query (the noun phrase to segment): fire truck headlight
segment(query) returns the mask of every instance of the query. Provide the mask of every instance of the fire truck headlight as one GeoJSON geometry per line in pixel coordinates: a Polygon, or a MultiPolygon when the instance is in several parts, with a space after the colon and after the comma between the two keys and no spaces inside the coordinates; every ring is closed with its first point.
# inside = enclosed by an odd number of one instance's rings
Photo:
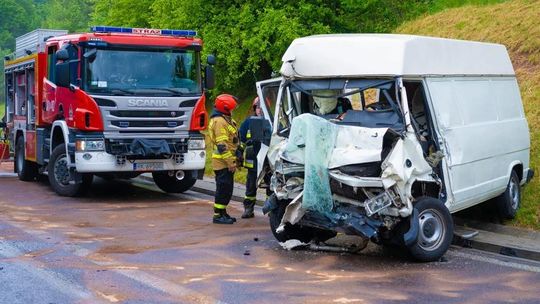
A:
{"type": "Polygon", "coordinates": [[[102,140],[80,140],[76,141],[76,150],[79,151],[103,151],[105,148],[104,141],[102,140]]]}
{"type": "Polygon", "coordinates": [[[188,149],[191,150],[204,150],[205,148],[205,143],[204,139],[190,139],[188,143],[188,149]]]}

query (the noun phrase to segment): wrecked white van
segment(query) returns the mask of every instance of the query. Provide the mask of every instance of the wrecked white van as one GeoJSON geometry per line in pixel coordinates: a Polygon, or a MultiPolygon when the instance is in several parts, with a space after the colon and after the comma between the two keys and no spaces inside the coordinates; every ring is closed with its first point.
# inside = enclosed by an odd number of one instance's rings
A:
{"type": "Polygon", "coordinates": [[[494,198],[502,216],[512,218],[520,205],[520,188],[533,177],[533,170],[529,168],[530,139],[516,78],[505,46],[495,44],[405,35],[342,34],[311,36],[294,40],[282,58],[281,78],[257,82],[257,88],[267,123],[271,125],[271,135],[264,131],[268,128],[263,119],[252,136],[263,141],[258,164],[262,183],[272,194],[265,204],[264,211],[269,212],[271,229],[278,240],[325,241],[339,232],[361,236],[378,244],[403,246],[418,261],[433,261],[439,259],[449,247],[453,234],[452,213],[494,198]]]}

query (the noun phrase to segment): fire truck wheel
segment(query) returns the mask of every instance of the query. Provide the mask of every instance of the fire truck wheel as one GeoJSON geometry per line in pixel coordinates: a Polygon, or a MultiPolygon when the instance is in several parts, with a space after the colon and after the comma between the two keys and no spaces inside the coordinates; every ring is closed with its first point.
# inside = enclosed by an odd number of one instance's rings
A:
{"type": "MultiPolygon", "coordinates": [[[[60,144],[54,148],[48,166],[48,178],[51,186],[58,195],[71,197],[83,195],[88,189],[92,182],[93,178],[93,174],[82,174],[82,182],[78,183],[70,183],[71,179],[68,167],[66,152],[64,144],[60,144]]],[[[74,173],[78,175],[82,173],[74,173]]]]}
{"type": "Polygon", "coordinates": [[[19,136],[17,140],[15,152],[16,156],[15,155],[15,160],[16,170],[18,174],[18,178],[22,181],[31,181],[35,180],[38,174],[38,168],[36,163],[29,161],[25,160],[25,145],[23,136],[19,136]]]}
{"type": "Polygon", "coordinates": [[[157,186],[162,190],[168,193],[182,193],[188,190],[195,184],[196,180],[195,178],[190,177],[186,175],[183,179],[179,180],[176,178],[175,174],[170,175],[168,171],[157,171],[152,173],[153,179],[157,186]]]}

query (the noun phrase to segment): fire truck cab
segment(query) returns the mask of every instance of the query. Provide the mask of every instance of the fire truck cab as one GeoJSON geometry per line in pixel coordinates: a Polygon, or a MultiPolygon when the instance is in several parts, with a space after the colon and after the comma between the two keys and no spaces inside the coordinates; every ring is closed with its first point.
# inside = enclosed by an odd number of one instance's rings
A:
{"type": "Polygon", "coordinates": [[[206,128],[208,118],[205,107],[205,90],[214,87],[213,65],[216,59],[210,54],[205,65],[201,64],[202,41],[195,37],[195,31],[102,27],[92,27],[92,33],[69,34],[65,31],[37,29],[16,39],[16,53],[5,57],[6,126],[15,160],[14,170],[22,181],[34,180],[40,174],[46,173],[53,189],[61,196],[82,195],[89,187],[94,175],[106,178],[131,178],[150,171],[158,187],[167,192],[183,192],[192,187],[197,178],[202,178],[205,164],[205,140],[200,131],[206,128]]]}

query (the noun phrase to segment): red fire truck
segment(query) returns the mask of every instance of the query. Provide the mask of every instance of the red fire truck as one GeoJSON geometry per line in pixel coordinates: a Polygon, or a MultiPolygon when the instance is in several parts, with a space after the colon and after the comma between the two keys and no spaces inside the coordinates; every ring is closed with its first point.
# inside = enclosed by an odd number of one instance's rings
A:
{"type": "Polygon", "coordinates": [[[205,90],[214,87],[214,75],[212,66],[215,62],[214,56],[208,55],[206,65],[201,63],[202,42],[193,31],[127,28],[98,26],[91,29],[91,33],[75,34],[54,30],[37,30],[17,38],[15,53],[5,58],[5,81],[6,111],[4,123],[15,158],[14,170],[22,181],[34,181],[39,174],[47,174],[52,188],[61,196],[83,195],[95,175],[107,178],[133,178],[144,172],[151,172],[156,184],[165,192],[183,192],[192,187],[197,178],[202,178],[205,164],[205,143],[201,130],[206,128],[208,117],[205,107],[205,90]]]}

